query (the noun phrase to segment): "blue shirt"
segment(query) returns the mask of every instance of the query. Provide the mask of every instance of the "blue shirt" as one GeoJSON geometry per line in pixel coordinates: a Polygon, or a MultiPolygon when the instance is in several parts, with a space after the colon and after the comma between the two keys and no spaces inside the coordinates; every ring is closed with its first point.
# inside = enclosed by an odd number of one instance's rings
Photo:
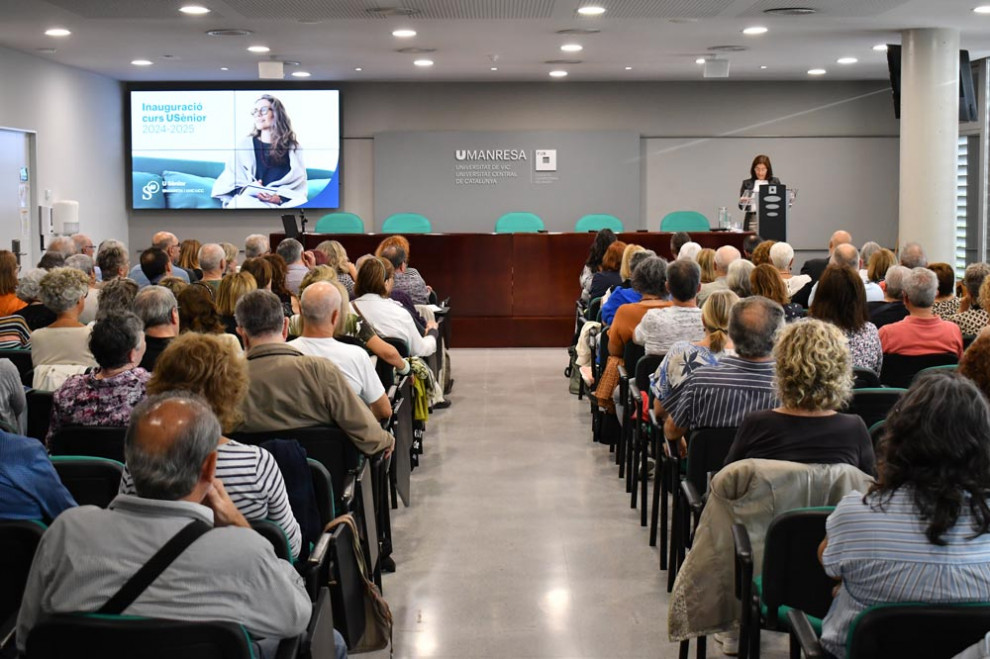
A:
{"type": "MultiPolygon", "coordinates": [[[[140,265],[135,265],[131,270],[129,274],[129,278],[136,282],[141,289],[152,284],[141,269],[140,265]]],[[[188,283],[190,282],[188,273],[182,268],[177,266],[173,266],[172,271],[172,275],[188,283]]]]}
{"type": "Polygon", "coordinates": [[[0,431],[0,519],[54,519],[63,511],[78,505],[61,482],[41,442],[35,439],[0,431]]]}
{"type": "Polygon", "coordinates": [[[610,326],[618,309],[623,304],[639,302],[642,298],[642,294],[630,287],[626,288],[621,286],[614,289],[606,302],[601,308],[602,323],[610,326]]]}
{"type": "Polygon", "coordinates": [[[845,657],[848,629],[857,615],[873,604],[896,602],[950,603],[990,601],[990,533],[974,537],[968,498],[961,507],[956,525],[942,536],[947,545],[939,546],[929,543],[925,533],[927,526],[919,517],[909,489],[900,488],[880,510],[871,498],[865,503],[860,492],[847,493],[825,523],[828,543],[822,558],[824,569],[829,576],[842,579],[842,584],[823,622],[822,643],[826,650],[840,659],[845,657]]]}

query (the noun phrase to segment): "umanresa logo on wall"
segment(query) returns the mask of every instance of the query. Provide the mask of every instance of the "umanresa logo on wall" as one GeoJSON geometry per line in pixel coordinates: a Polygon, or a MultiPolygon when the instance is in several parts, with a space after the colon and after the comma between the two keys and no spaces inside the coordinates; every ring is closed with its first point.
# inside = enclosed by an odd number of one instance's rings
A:
{"type": "Polygon", "coordinates": [[[528,159],[526,151],[522,149],[456,149],[454,158],[458,161],[516,161],[528,159]]]}

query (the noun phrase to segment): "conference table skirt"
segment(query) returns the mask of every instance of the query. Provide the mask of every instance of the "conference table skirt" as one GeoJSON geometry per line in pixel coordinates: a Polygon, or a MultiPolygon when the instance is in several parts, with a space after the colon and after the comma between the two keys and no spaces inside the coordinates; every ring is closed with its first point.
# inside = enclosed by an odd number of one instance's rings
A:
{"type": "MultiPolygon", "coordinates": [[[[451,344],[456,347],[566,347],[572,339],[576,300],[580,293],[578,279],[594,237],[594,233],[552,233],[498,234],[464,233],[460,234],[406,234],[410,244],[410,263],[438,293],[440,300],[450,297],[452,332],[451,344]]],[[[312,249],[325,240],[337,240],[345,247],[351,261],[373,252],[381,240],[389,234],[307,234],[301,236],[305,249],[312,249]]],[[[666,258],[671,259],[669,232],[620,233],[619,239],[627,243],[638,244],[666,258]]],[[[703,246],[715,248],[729,244],[741,249],[743,240],[752,233],[714,232],[691,232],[691,239],[703,246]]],[[[272,233],[270,237],[272,249],[284,238],[284,233],[272,233]]]]}

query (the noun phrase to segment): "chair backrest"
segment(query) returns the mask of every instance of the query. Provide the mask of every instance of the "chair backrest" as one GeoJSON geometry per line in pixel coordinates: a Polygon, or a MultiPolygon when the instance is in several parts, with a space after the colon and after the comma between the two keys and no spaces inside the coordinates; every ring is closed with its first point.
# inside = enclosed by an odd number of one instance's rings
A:
{"type": "Polygon", "coordinates": [[[336,517],[333,484],[330,473],[323,464],[311,458],[307,458],[310,469],[320,521],[323,527],[336,517]]]}
{"type": "Polygon", "coordinates": [[[624,345],[623,354],[624,365],[627,373],[632,377],[636,374],[639,361],[645,356],[645,346],[637,344],[633,341],[629,341],[624,345]]]}
{"type": "Polygon", "coordinates": [[[2,349],[0,352],[0,358],[5,358],[10,360],[18,370],[23,384],[30,387],[32,383],[33,364],[32,359],[32,354],[30,349],[2,349]]]}
{"type": "Polygon", "coordinates": [[[261,535],[271,543],[277,557],[287,561],[292,562],[291,548],[288,536],[279,524],[269,519],[258,519],[248,521],[253,530],[261,535]]]}
{"type": "Polygon", "coordinates": [[[865,388],[863,389],[854,389],[852,398],[845,412],[858,415],[862,418],[868,429],[878,421],[884,420],[890,410],[901,396],[905,393],[906,389],[900,388],[865,388]]]}
{"type": "Polygon", "coordinates": [[[430,220],[424,216],[416,213],[396,213],[386,218],[382,225],[381,232],[386,233],[429,233],[433,230],[430,220]]]}
{"type": "Polygon", "coordinates": [[[880,440],[883,434],[886,421],[885,419],[877,422],[868,428],[871,438],[871,440],[874,450],[875,455],[878,450],[880,440]]]}
{"type": "Polygon", "coordinates": [[[976,338],[976,335],[963,335],[963,350],[967,349],[973,342],[976,338]]]}
{"type": "Polygon", "coordinates": [[[878,374],[871,369],[860,367],[853,367],[854,389],[873,388],[877,388],[881,386],[878,374]]]}
{"type": "Polygon", "coordinates": [[[103,659],[135,659],[155,657],[182,657],[186,659],[248,659],[254,656],[247,631],[241,625],[228,622],[190,622],[126,616],[67,615],[62,614],[44,618],[32,629],[27,641],[27,657],[34,659],[67,659],[81,657],[99,657],[103,659]]]}
{"type": "Polygon", "coordinates": [[[958,363],[958,356],[953,353],[939,353],[911,356],[889,353],[883,353],[883,363],[880,378],[883,385],[890,387],[900,387],[905,388],[909,387],[914,376],[920,371],[929,367],[946,365],[958,363]]]}
{"type": "Polygon", "coordinates": [[[497,221],[494,229],[495,233],[534,233],[545,230],[545,226],[543,220],[538,216],[529,212],[512,212],[502,215],[497,221]]]}
{"type": "Polygon", "coordinates": [[[927,367],[922,369],[916,373],[912,379],[912,382],[927,373],[936,372],[955,372],[958,368],[958,363],[953,363],[949,364],[927,367]]]}
{"type": "Polygon", "coordinates": [[[706,216],[699,212],[695,211],[673,211],[663,217],[660,224],[660,230],[672,232],[683,231],[710,231],[710,224],[706,216]]]}
{"type": "Polygon", "coordinates": [[[602,297],[597,297],[589,301],[585,314],[586,320],[591,321],[597,320],[600,313],[602,302],[602,297]]]}
{"type": "Polygon", "coordinates": [[[663,355],[644,355],[638,359],[634,372],[636,385],[641,392],[648,392],[650,384],[649,379],[652,374],[657,370],[664,357],[663,355]]]}
{"type": "Polygon", "coordinates": [[[1,520],[0,525],[0,624],[13,616],[19,610],[31,564],[37,547],[46,528],[40,521],[28,520],[1,520]]]}
{"type": "Polygon", "coordinates": [[[725,460],[736,434],[737,427],[725,428],[700,428],[691,430],[688,437],[687,472],[687,479],[692,482],[699,493],[705,493],[708,488],[708,474],[717,472],[724,466],[725,460]]]}
{"type": "Polygon", "coordinates": [[[355,540],[351,527],[346,524],[340,524],[333,529],[328,554],[330,559],[326,562],[329,574],[319,582],[331,584],[331,600],[334,613],[335,625],[344,637],[349,649],[353,648],[364,632],[366,620],[365,616],[364,595],[365,586],[361,576],[361,570],[358,561],[363,559],[362,554],[355,552],[355,540]]]}
{"type": "Polygon", "coordinates": [[[125,459],[124,453],[125,427],[68,426],[64,426],[54,433],[50,441],[50,450],[52,455],[78,456],[89,456],[105,458],[123,463],[125,459]]]}
{"type": "Polygon", "coordinates": [[[834,507],[799,508],[786,512],[773,519],[767,531],[764,552],[762,592],[767,609],[768,628],[777,628],[778,606],[788,606],[822,619],[830,607],[835,582],[827,576],[817,558],[817,549],[825,535],[825,522],[834,507]]]}
{"type": "Polygon", "coordinates": [[[862,612],[851,624],[848,632],[846,658],[851,659],[885,659],[891,657],[908,657],[947,658],[952,657],[980,641],[990,629],[990,603],[953,604],[899,603],[873,606],[862,612]]]}
{"type": "MultiPolygon", "coordinates": [[[[382,359],[377,359],[375,367],[377,375],[387,391],[395,382],[394,369],[392,365],[382,359]]],[[[408,358],[410,354],[409,348],[407,344],[404,340],[393,337],[384,337],[383,340],[394,347],[402,358],[408,358]]]]}
{"type": "Polygon", "coordinates": [[[624,228],[623,222],[615,216],[610,214],[588,214],[580,218],[575,225],[575,232],[596,232],[606,228],[610,229],[616,233],[622,232],[624,228]]]}
{"type": "Polygon", "coordinates": [[[318,233],[356,234],[365,232],[364,223],[362,219],[356,214],[348,212],[335,212],[324,215],[317,221],[314,231],[318,233]]]}
{"type": "Polygon", "coordinates": [[[26,398],[28,410],[27,436],[44,441],[48,431],[53,403],[53,392],[33,389],[26,392],[26,398]]]}
{"type": "Polygon", "coordinates": [[[51,461],[62,483],[79,505],[94,505],[105,509],[117,495],[122,477],[124,464],[118,461],[99,457],[83,456],[52,456],[51,461]]]}

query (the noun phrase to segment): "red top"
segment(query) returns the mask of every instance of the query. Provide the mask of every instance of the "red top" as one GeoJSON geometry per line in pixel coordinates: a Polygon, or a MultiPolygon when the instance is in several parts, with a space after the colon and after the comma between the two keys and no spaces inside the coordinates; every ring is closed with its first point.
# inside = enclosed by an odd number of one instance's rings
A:
{"type": "Polygon", "coordinates": [[[902,320],[879,328],[879,334],[883,352],[911,356],[942,353],[954,353],[961,358],[963,350],[963,343],[961,331],[958,325],[936,317],[924,318],[909,316],[902,320]]]}

